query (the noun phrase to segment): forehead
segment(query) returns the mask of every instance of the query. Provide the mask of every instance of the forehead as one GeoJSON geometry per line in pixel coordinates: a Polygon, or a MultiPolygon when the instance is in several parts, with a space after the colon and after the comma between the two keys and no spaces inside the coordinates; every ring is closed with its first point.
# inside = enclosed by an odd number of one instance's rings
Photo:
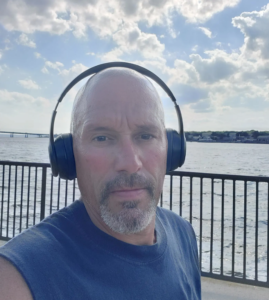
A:
{"type": "Polygon", "coordinates": [[[84,114],[84,122],[92,124],[103,124],[107,126],[116,122],[120,123],[125,122],[138,125],[153,123],[157,124],[163,121],[163,115],[162,106],[158,95],[156,91],[148,80],[141,76],[138,77],[121,74],[116,74],[116,76],[107,76],[103,78],[95,80],[86,88],[85,92],[84,101],[86,102],[84,114]]]}

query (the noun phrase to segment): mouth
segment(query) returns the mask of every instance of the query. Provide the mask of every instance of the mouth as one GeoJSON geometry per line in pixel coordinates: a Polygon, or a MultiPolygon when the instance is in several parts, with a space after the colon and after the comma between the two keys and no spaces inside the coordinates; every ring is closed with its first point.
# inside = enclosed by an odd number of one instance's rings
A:
{"type": "Polygon", "coordinates": [[[123,189],[115,190],[111,192],[111,195],[116,197],[118,198],[131,199],[137,198],[142,196],[146,194],[144,193],[147,193],[147,190],[144,188],[129,188],[125,189],[125,188],[123,189]]]}

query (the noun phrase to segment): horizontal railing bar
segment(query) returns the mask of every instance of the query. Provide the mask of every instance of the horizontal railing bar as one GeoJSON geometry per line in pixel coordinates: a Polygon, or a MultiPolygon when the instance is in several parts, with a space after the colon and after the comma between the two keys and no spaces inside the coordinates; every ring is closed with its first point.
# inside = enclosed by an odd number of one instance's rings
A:
{"type": "Polygon", "coordinates": [[[170,175],[188,177],[192,177],[212,179],[221,179],[245,181],[252,181],[257,182],[255,181],[261,182],[265,182],[269,183],[269,177],[265,176],[256,176],[240,175],[222,174],[206,173],[196,172],[176,171],[172,171],[170,172],[169,172],[165,175],[170,175]]]}
{"type": "MultiPolygon", "coordinates": [[[[184,176],[189,177],[201,177],[209,179],[220,179],[250,181],[254,181],[265,182],[269,183],[269,177],[267,176],[256,176],[240,175],[224,174],[206,173],[198,172],[176,171],[172,171],[165,174],[168,175],[184,176]]],[[[0,159],[0,165],[24,166],[43,167],[50,167],[50,163],[38,163],[28,162],[6,161],[1,161],[0,159]]]]}
{"type": "Polygon", "coordinates": [[[0,165],[4,165],[17,166],[24,166],[33,167],[31,166],[36,167],[50,167],[50,164],[48,163],[41,163],[25,162],[9,161],[1,161],[0,159],[0,165]]]}

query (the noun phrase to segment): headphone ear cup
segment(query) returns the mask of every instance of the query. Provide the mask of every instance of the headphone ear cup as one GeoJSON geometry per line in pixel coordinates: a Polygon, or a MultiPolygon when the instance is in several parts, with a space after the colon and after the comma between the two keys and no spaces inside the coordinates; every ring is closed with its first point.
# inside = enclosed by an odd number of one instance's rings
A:
{"type": "Polygon", "coordinates": [[[182,166],[185,160],[186,152],[186,141],[184,133],[183,134],[179,134],[176,130],[172,129],[166,129],[167,139],[168,143],[167,156],[167,165],[166,172],[169,172],[174,170],[182,166]]]}
{"type": "Polygon", "coordinates": [[[58,168],[57,158],[55,149],[54,144],[55,143],[49,143],[49,147],[48,148],[50,163],[53,176],[58,176],[59,173],[58,168]]]}
{"type": "Polygon", "coordinates": [[[69,134],[64,134],[60,135],[56,138],[54,143],[57,165],[58,175],[59,173],[60,178],[72,180],[76,178],[76,168],[73,150],[73,143],[72,136],[69,132],[69,134]]]}

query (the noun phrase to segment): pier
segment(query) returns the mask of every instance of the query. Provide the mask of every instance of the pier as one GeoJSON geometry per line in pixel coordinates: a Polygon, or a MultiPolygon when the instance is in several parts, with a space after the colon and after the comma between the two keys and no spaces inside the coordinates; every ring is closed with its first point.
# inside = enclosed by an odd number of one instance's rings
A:
{"type": "MultiPolygon", "coordinates": [[[[14,136],[15,135],[24,135],[25,138],[28,138],[30,136],[38,136],[40,138],[48,138],[49,136],[49,134],[35,133],[22,132],[8,131],[0,131],[0,134],[9,134],[12,139],[14,136]]],[[[55,137],[59,136],[55,134],[54,137],[55,137]]]]}
{"type": "MultiPolygon", "coordinates": [[[[204,299],[245,299],[269,299],[269,200],[269,177],[202,173],[179,171],[173,171],[166,175],[163,192],[159,205],[177,213],[192,224],[196,235],[198,247],[204,299]],[[250,296],[256,294],[258,289],[259,293],[257,297],[250,296]]],[[[68,181],[53,177],[49,164],[4,161],[0,161],[0,238],[3,244],[27,228],[39,222],[52,213],[70,204],[80,196],[76,180],[68,181]]]]}

